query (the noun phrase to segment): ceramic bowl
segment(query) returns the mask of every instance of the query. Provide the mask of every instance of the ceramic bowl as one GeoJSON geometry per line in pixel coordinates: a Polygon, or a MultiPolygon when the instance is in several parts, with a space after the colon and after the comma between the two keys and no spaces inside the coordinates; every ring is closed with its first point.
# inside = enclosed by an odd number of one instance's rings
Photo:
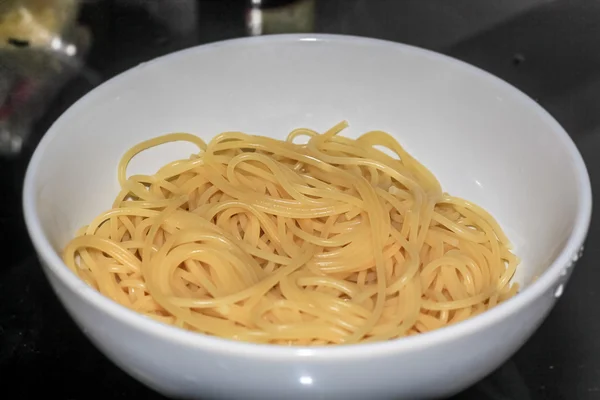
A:
{"type": "MultiPolygon", "coordinates": [[[[108,81],[81,99],[54,123],[37,148],[28,169],[24,187],[24,209],[27,226],[44,271],[61,302],[89,339],[113,362],[136,379],[164,395],[182,398],[298,399],[316,398],[373,399],[431,399],[454,394],[483,378],[510,357],[535,331],[562,293],[582,249],[591,216],[591,190],[586,167],[573,142],[557,122],[535,102],[505,82],[474,67],[439,54],[406,45],[363,38],[326,35],[278,35],[233,40],[196,47],[144,63],[108,81]],[[523,261],[514,277],[523,287],[518,295],[484,314],[440,330],[408,338],[371,344],[309,348],[246,344],[194,333],[158,323],[116,304],[82,282],[62,263],[59,252],[76,231],[109,206],[118,191],[116,166],[123,153],[137,142],[172,131],[194,132],[206,140],[223,131],[236,130],[282,138],[295,127],[308,127],[322,131],[345,119],[351,124],[345,134],[354,136],[374,128],[390,132],[438,177],[446,191],[480,204],[499,220],[523,261]]],[[[152,172],[172,159],[186,157],[194,149],[182,143],[161,147],[135,159],[132,172],[152,172]]]]}

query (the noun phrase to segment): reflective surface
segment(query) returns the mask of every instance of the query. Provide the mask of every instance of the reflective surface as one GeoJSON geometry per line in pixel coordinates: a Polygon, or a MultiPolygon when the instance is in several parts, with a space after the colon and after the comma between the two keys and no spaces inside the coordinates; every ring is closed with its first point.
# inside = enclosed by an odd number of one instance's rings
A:
{"type": "MultiPolygon", "coordinates": [[[[25,143],[20,157],[0,160],[0,172],[4,186],[0,192],[0,240],[4,256],[0,272],[0,366],[5,381],[25,398],[43,385],[48,393],[63,398],[84,399],[91,395],[110,398],[160,398],[124,374],[104,358],[73,325],[51,291],[32,252],[20,215],[20,191],[25,165],[40,136],[63,110],[93,87],[96,83],[130,67],[165,53],[197,44],[252,34],[248,16],[256,8],[244,1],[176,1],[178,8],[166,1],[147,1],[120,0],[88,2],[84,5],[81,21],[91,29],[92,41],[85,74],[79,75],[63,90],[25,143]],[[26,385],[18,382],[25,379],[34,384],[26,385]]],[[[354,34],[394,40],[429,48],[465,60],[493,73],[515,85],[537,100],[557,118],[577,142],[586,160],[594,187],[600,184],[600,163],[594,157],[600,149],[600,116],[598,112],[600,80],[600,24],[600,3],[581,0],[562,1],[528,0],[499,2],[457,1],[450,5],[445,1],[413,0],[398,2],[391,0],[317,0],[314,4],[314,30],[321,32],[354,34]]],[[[600,299],[600,270],[595,268],[596,243],[600,238],[600,223],[594,217],[586,250],[558,304],[543,326],[515,357],[489,377],[455,399],[598,399],[600,395],[600,322],[593,307],[600,299]]],[[[278,19],[276,9],[289,20],[299,13],[290,12],[290,2],[275,2],[257,8],[261,15],[266,7],[277,22],[268,26],[291,26],[284,17],[278,19]]]]}

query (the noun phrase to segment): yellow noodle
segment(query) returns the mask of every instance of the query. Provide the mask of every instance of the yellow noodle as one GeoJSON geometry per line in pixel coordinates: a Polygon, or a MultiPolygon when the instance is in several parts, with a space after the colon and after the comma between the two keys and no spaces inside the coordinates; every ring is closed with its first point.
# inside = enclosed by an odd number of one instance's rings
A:
{"type": "Polygon", "coordinates": [[[299,345],[346,344],[394,339],[426,332],[468,319],[514,296],[519,288],[510,282],[519,262],[499,224],[483,208],[443,192],[437,179],[386,132],[371,131],[354,140],[338,134],[348,125],[344,120],[323,134],[304,128],[294,130],[284,141],[236,132],[223,132],[208,143],[191,134],[173,133],[143,142],[126,152],[118,166],[118,178],[121,188],[111,208],[80,229],[63,251],[64,262],[87,283],[116,302],[156,320],[185,329],[236,340],[276,344],[299,345]],[[126,175],[129,162],[140,152],[172,141],[188,141],[200,149],[188,159],[172,161],[152,175],[126,175]],[[307,144],[297,144],[300,137],[307,139],[307,144]]]}

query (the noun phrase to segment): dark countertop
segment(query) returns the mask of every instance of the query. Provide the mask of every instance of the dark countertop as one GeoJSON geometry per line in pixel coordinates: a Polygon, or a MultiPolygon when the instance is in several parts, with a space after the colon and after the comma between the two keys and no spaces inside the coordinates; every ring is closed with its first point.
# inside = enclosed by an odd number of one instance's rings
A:
{"type": "MultiPolygon", "coordinates": [[[[147,10],[140,7],[142,0],[86,1],[80,20],[92,29],[94,44],[88,57],[86,71],[71,81],[53,101],[19,156],[0,160],[0,243],[3,262],[0,266],[0,380],[5,391],[15,389],[19,399],[33,397],[41,387],[48,395],[63,399],[110,398],[162,398],[124,374],[96,350],[75,326],[53,294],[36,260],[22,221],[21,190],[24,171],[32,150],[50,124],[71,104],[101,81],[150,58],[197,44],[246,35],[246,2],[237,0],[203,1],[173,0],[177,4],[193,5],[184,15],[161,9],[167,1],[146,2],[147,10]]],[[[552,113],[573,137],[586,160],[594,189],[600,186],[600,162],[594,157],[600,150],[600,3],[587,0],[517,0],[496,2],[473,0],[420,0],[316,0],[315,31],[352,34],[395,40],[436,50],[474,64],[508,81],[531,96],[552,113]]],[[[600,399],[600,314],[594,305],[600,301],[600,270],[594,266],[600,232],[600,220],[594,215],[584,257],[579,263],[563,296],[544,324],[514,357],[489,377],[455,398],[479,400],[600,399]]]]}

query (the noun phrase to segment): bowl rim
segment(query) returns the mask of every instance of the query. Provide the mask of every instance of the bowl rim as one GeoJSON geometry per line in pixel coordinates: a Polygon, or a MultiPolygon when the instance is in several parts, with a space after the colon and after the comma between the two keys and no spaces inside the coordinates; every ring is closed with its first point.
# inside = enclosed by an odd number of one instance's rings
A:
{"type": "Polygon", "coordinates": [[[501,87],[546,123],[552,135],[565,147],[577,176],[578,195],[577,212],[572,233],[561,252],[538,279],[526,287],[516,296],[486,312],[456,324],[418,335],[380,342],[318,347],[285,346],[242,342],[185,330],[153,320],[113,301],[87,285],[68,268],[56,252],[43,232],[41,222],[37,212],[37,200],[38,172],[42,167],[41,163],[54,138],[60,135],[60,127],[70,116],[85,108],[102,88],[113,85],[135,73],[143,63],[117,75],[93,89],[72,105],[54,122],[36,148],[27,168],[23,191],[23,204],[25,223],[38,256],[47,267],[67,288],[93,307],[100,310],[121,323],[146,332],[151,336],[208,352],[233,354],[262,359],[282,360],[292,357],[307,357],[332,361],[368,357],[382,356],[421,349],[457,339],[497,323],[506,317],[517,312],[543,295],[559,281],[565,268],[573,265],[579,256],[589,228],[592,209],[592,193],[588,171],[581,155],[572,139],[555,119],[532,99],[516,88],[498,77],[462,61],[433,51],[392,41],[356,36],[332,34],[281,34],[264,36],[237,38],[195,46],[153,59],[147,63],[167,63],[191,53],[207,53],[220,46],[262,45],[302,41],[335,44],[353,44],[384,47],[390,51],[403,51],[427,57],[441,63],[460,68],[471,74],[501,87]]]}

